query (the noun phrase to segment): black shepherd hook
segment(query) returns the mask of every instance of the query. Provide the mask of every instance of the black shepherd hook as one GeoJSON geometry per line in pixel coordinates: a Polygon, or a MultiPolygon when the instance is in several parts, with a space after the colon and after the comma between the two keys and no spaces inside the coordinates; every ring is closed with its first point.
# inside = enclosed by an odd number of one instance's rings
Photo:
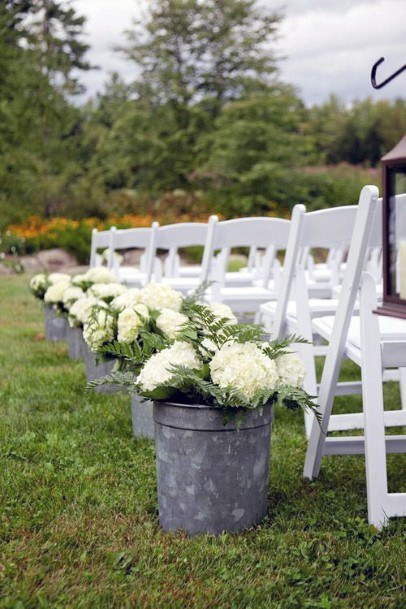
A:
{"type": "Polygon", "coordinates": [[[379,65],[383,62],[384,62],[384,57],[381,57],[374,65],[372,68],[371,75],[371,79],[372,85],[375,89],[379,89],[383,87],[395,78],[402,72],[406,69],[406,64],[394,73],[381,83],[379,84],[376,83],[376,72],[379,65]]]}

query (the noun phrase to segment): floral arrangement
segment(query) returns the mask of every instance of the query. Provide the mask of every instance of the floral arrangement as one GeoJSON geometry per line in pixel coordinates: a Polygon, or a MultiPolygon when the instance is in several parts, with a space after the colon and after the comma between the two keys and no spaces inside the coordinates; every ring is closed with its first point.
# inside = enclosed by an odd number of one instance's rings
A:
{"type": "Polygon", "coordinates": [[[31,291],[35,297],[41,300],[45,300],[45,295],[47,291],[50,287],[55,285],[60,282],[66,282],[70,281],[70,275],[63,273],[53,273],[49,274],[41,273],[34,276],[31,280],[29,286],[31,291]]]}
{"type": "MultiPolygon", "coordinates": [[[[124,358],[114,352],[114,345],[136,345],[140,340],[142,345],[142,335],[164,335],[163,331],[158,330],[157,320],[161,319],[167,313],[181,316],[181,312],[177,312],[173,309],[181,309],[184,301],[181,293],[164,284],[156,284],[152,283],[141,289],[133,288],[129,289],[119,284],[97,284],[88,290],[88,294],[94,298],[94,302],[86,312],[87,317],[84,322],[84,339],[91,351],[98,353],[100,357],[107,358],[112,355],[122,362],[124,358]],[[109,353],[110,348],[113,352],[109,353]]],[[[80,316],[80,304],[73,308],[73,314],[78,308],[80,316]]],[[[182,316],[182,323],[188,320],[187,316],[182,316]]]]}
{"type": "Polygon", "coordinates": [[[92,340],[92,347],[102,356],[116,357],[118,363],[115,370],[104,378],[89,383],[88,388],[107,383],[114,383],[146,399],[192,403],[202,403],[222,408],[235,408],[254,409],[269,403],[283,403],[289,408],[302,408],[316,411],[311,398],[302,388],[305,372],[303,361],[289,349],[293,342],[304,342],[295,335],[281,341],[264,341],[263,329],[257,325],[239,323],[227,305],[219,304],[198,304],[194,298],[184,298],[179,294],[168,293],[167,286],[152,284],[132,295],[138,302],[122,309],[119,313],[112,310],[96,317],[97,321],[92,340]],[[104,333],[100,341],[100,325],[104,333]],[[154,306],[165,303],[160,310],[154,306]]]}
{"type": "Polygon", "coordinates": [[[100,267],[90,269],[85,273],[72,276],[64,273],[38,274],[33,277],[30,282],[30,288],[35,297],[43,301],[45,305],[51,306],[59,314],[67,317],[71,327],[82,327],[89,317],[93,306],[103,307],[117,296],[127,291],[127,287],[117,283],[115,277],[108,269],[100,267]]]}

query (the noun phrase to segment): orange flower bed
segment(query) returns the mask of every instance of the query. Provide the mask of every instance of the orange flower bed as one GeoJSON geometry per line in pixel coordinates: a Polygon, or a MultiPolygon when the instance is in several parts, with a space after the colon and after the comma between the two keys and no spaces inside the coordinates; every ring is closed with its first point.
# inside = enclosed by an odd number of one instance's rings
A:
{"type": "MultiPolygon", "coordinates": [[[[58,217],[48,220],[39,217],[34,215],[29,217],[25,223],[9,225],[7,230],[12,234],[24,239],[30,239],[45,236],[56,236],[58,232],[68,229],[74,229],[83,224],[90,228],[97,228],[101,230],[107,229],[111,226],[116,226],[132,228],[135,227],[150,227],[154,219],[164,225],[168,223],[168,218],[164,217],[154,217],[149,214],[144,215],[134,214],[126,214],[121,216],[117,215],[112,215],[105,221],[92,217],[87,218],[80,221],[70,219],[63,217],[58,217]]],[[[197,216],[190,214],[182,214],[176,217],[176,222],[190,222],[194,221],[207,222],[210,214],[201,214],[197,216]]]]}

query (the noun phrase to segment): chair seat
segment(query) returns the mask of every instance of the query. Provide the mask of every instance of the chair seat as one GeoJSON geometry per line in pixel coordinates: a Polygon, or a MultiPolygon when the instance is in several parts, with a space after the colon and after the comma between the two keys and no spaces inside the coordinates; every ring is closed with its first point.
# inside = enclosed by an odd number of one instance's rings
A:
{"type": "Polygon", "coordinates": [[[200,277],[175,277],[167,278],[163,277],[161,282],[180,292],[185,295],[194,291],[200,284],[200,277]]]}
{"type": "Polygon", "coordinates": [[[184,265],[186,266],[181,266],[179,269],[179,277],[186,278],[199,278],[201,273],[202,269],[201,265],[184,265]]]}
{"type": "MultiPolygon", "coordinates": [[[[323,282],[313,281],[310,280],[306,282],[308,291],[310,298],[317,299],[325,299],[323,300],[331,299],[332,295],[332,287],[331,283],[327,282],[323,282]]],[[[268,284],[268,289],[274,289],[274,282],[272,279],[268,284]]],[[[254,286],[260,286],[261,284],[260,280],[256,280],[253,282],[254,286]]]]}
{"type": "Polygon", "coordinates": [[[133,267],[120,267],[118,270],[118,281],[122,282],[128,285],[135,287],[139,287],[145,283],[146,278],[146,274],[138,269],[133,267]]]}
{"type": "Polygon", "coordinates": [[[226,287],[247,287],[252,286],[255,278],[255,273],[251,271],[238,271],[234,272],[227,272],[225,275],[225,283],[226,287]]]}
{"type": "Polygon", "coordinates": [[[276,298],[276,293],[269,289],[251,286],[252,287],[234,287],[210,288],[206,293],[206,299],[209,301],[222,302],[229,305],[234,312],[257,312],[261,304],[270,300],[276,298]]]}
{"type": "MultiPolygon", "coordinates": [[[[379,316],[379,325],[381,340],[382,342],[397,341],[405,340],[406,336],[406,319],[401,319],[385,316],[379,316]]],[[[334,323],[334,316],[326,316],[315,319],[312,323],[313,329],[317,331],[324,339],[329,340],[331,336],[334,323]]],[[[360,328],[360,317],[352,317],[348,332],[347,342],[357,349],[361,349],[360,328]]]]}
{"type": "Polygon", "coordinates": [[[314,282],[312,281],[319,282],[331,282],[332,278],[332,274],[331,269],[327,268],[315,268],[310,271],[306,272],[306,275],[309,279],[309,281],[314,282]]]}
{"type": "MultiPolygon", "coordinates": [[[[338,299],[319,299],[315,298],[309,300],[309,307],[312,317],[316,317],[325,316],[335,312],[338,305],[338,299]]],[[[260,306],[261,313],[266,316],[275,317],[277,302],[268,302],[260,306]]],[[[293,319],[297,319],[297,305],[296,301],[289,301],[287,309],[287,317],[293,319]]]]}

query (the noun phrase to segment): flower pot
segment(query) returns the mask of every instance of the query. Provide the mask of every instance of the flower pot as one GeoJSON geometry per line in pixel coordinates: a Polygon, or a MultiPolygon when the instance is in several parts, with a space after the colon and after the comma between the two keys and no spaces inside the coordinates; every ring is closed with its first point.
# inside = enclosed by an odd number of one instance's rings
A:
{"type": "Polygon", "coordinates": [[[270,440],[272,413],[271,406],[266,406],[262,410],[248,411],[242,420],[237,420],[230,411],[197,404],[191,405],[155,402],[153,409],[156,445],[158,498],[160,524],[165,531],[183,530],[192,535],[200,533],[219,534],[224,531],[240,531],[257,523],[266,515],[270,452],[270,440]],[[224,420],[228,414],[229,421],[224,420]]]}
{"type": "Polygon", "coordinates": [[[62,316],[57,314],[53,307],[49,305],[44,305],[45,327],[45,335],[47,340],[51,341],[55,341],[66,340],[67,336],[68,326],[68,322],[66,318],[62,316]]]}
{"type": "Polygon", "coordinates": [[[83,338],[83,333],[82,328],[69,327],[67,332],[68,350],[69,358],[73,360],[78,360],[82,358],[85,345],[83,338]]]}
{"type": "Polygon", "coordinates": [[[154,439],[155,436],[154,431],[153,408],[153,404],[150,400],[143,401],[135,394],[131,399],[131,407],[132,423],[133,435],[135,438],[142,437],[150,439],[154,439]]]}
{"type": "MultiPolygon", "coordinates": [[[[115,361],[114,359],[97,362],[95,353],[91,352],[85,342],[84,347],[84,356],[86,372],[86,377],[87,383],[100,378],[110,373],[114,367],[115,361]]],[[[94,390],[100,393],[115,393],[118,389],[117,385],[108,384],[94,387],[94,390]]]]}

